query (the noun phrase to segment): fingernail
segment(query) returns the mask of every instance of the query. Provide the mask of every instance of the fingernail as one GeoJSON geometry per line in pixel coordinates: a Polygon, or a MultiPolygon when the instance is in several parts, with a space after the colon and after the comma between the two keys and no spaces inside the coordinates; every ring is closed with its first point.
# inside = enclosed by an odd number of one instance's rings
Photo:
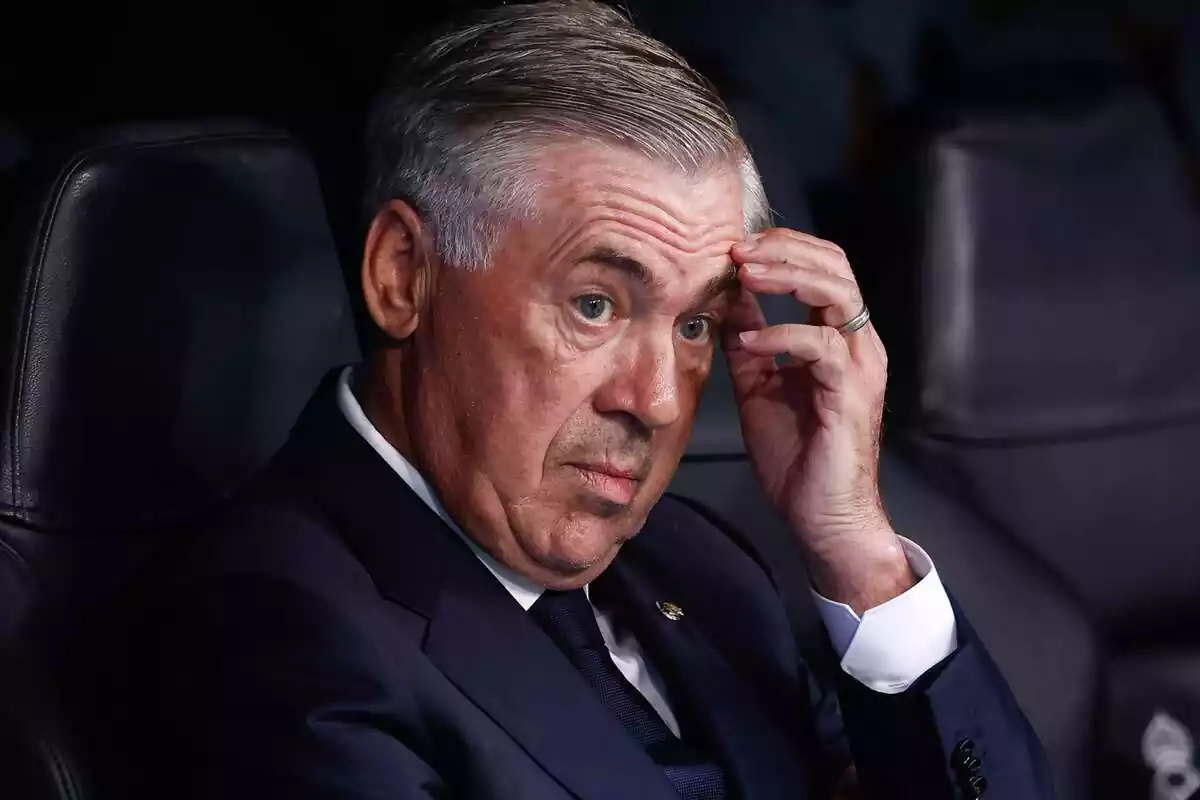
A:
{"type": "Polygon", "coordinates": [[[755,275],[761,275],[767,272],[767,267],[759,264],[746,264],[742,267],[748,274],[755,275]]]}
{"type": "Polygon", "coordinates": [[[759,336],[759,331],[753,330],[740,332],[739,337],[743,343],[748,343],[753,341],[759,336]]]}

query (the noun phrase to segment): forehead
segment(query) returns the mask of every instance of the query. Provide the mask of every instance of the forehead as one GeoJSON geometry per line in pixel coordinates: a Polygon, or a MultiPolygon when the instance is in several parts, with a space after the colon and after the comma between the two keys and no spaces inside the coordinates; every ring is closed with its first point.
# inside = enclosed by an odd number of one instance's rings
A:
{"type": "Polygon", "coordinates": [[[691,176],[627,150],[590,144],[568,144],[546,149],[534,168],[538,186],[537,204],[539,223],[551,252],[559,255],[580,247],[603,245],[643,261],[649,267],[687,274],[712,261],[727,262],[730,245],[744,236],[740,177],[732,164],[691,176]]]}

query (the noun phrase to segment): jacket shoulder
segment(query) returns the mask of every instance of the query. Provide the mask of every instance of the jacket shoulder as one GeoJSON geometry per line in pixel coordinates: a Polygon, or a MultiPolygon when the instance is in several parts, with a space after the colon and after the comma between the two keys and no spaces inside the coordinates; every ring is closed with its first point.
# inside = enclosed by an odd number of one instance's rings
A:
{"type": "Polygon", "coordinates": [[[704,540],[717,551],[728,551],[731,546],[760,570],[765,578],[775,587],[775,578],[765,558],[749,537],[711,508],[696,500],[674,492],[665,492],[654,511],[660,512],[670,527],[678,531],[687,531],[690,536],[705,532],[704,540]]]}

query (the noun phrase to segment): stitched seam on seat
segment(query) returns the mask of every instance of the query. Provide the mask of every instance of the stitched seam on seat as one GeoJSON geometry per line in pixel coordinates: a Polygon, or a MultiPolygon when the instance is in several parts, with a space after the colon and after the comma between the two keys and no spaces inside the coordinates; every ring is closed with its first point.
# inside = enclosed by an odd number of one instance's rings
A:
{"type": "Polygon", "coordinates": [[[74,778],[74,774],[59,749],[43,737],[39,737],[39,749],[49,766],[52,778],[62,794],[74,800],[83,800],[84,794],[80,785],[74,778]]]}
{"type": "Polygon", "coordinates": [[[22,423],[24,408],[22,400],[30,352],[30,331],[38,297],[47,246],[55,214],[67,185],[67,180],[74,171],[78,163],[76,158],[55,179],[56,193],[40,217],[37,243],[31,256],[36,266],[29,274],[21,295],[25,300],[20,319],[20,334],[21,356],[16,368],[13,384],[13,410],[11,422],[14,432],[10,457],[12,468],[10,487],[11,491],[10,506],[18,517],[24,518],[24,511],[18,507],[17,499],[20,495],[21,471],[20,453],[24,443],[24,432],[22,423]]]}

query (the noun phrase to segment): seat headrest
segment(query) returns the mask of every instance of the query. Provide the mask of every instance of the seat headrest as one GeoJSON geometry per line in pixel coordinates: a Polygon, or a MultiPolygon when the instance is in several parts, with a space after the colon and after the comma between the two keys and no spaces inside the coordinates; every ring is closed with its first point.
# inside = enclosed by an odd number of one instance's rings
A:
{"type": "Polygon", "coordinates": [[[25,199],[40,218],[15,233],[18,256],[4,266],[4,306],[0,329],[7,338],[0,450],[0,516],[37,528],[76,531],[131,530],[187,519],[229,493],[262,465],[282,442],[300,409],[327,369],[358,358],[353,323],[315,172],[302,146],[282,133],[234,122],[125,128],[95,137],[57,162],[55,176],[25,199]]]}
{"type": "Polygon", "coordinates": [[[893,359],[896,371],[915,381],[891,401],[916,414],[917,427],[929,435],[979,441],[1027,441],[1200,419],[1200,361],[1193,353],[1200,331],[1200,219],[1190,201],[1177,146],[1151,97],[1126,84],[1104,93],[1070,93],[1070,100],[1053,98],[1054,87],[1033,87],[1027,104],[1008,94],[1003,103],[983,102],[947,117],[927,143],[918,180],[921,196],[914,269],[904,271],[900,253],[878,268],[906,274],[885,282],[898,292],[876,300],[906,307],[892,310],[890,330],[907,360],[893,359]]]}

